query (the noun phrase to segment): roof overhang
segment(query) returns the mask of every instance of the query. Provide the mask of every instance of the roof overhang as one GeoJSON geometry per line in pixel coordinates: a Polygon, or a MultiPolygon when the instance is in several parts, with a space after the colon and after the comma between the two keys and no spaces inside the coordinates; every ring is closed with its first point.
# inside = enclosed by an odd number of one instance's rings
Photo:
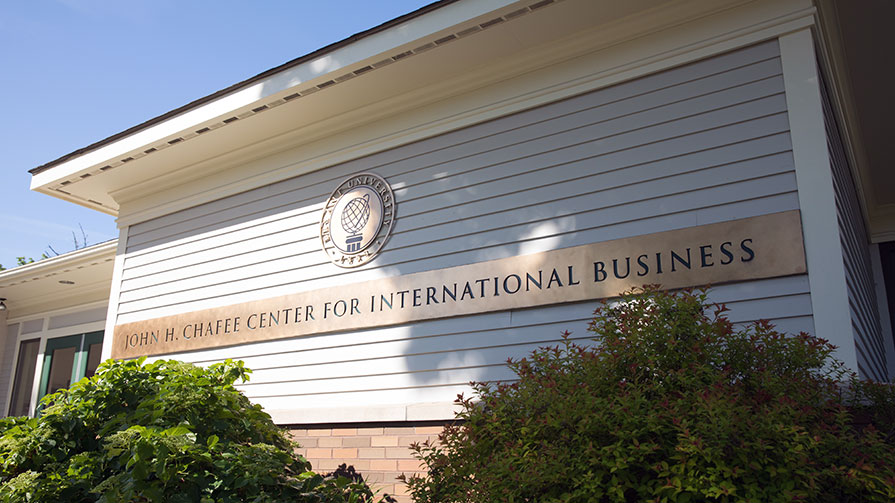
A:
{"type": "Polygon", "coordinates": [[[536,103],[531,90],[513,88],[514,79],[550,75],[550,85],[576,89],[576,75],[556,76],[549,72],[586,55],[604,73],[620,82],[629,66],[655,71],[676,61],[675,54],[700,52],[682,36],[676,48],[654,43],[665,32],[680,33],[689,22],[717,39],[731,40],[750,29],[758,33],[765,27],[739,15],[739,9],[749,9],[781,28],[813,14],[810,1],[714,0],[450,0],[433,5],[289,63],[33,170],[32,189],[118,216],[120,225],[128,225],[360,157],[490,117],[483,112],[463,123],[464,109],[454,106],[468,96],[478,95],[479,102],[505,114],[519,109],[505,104],[528,93],[526,104],[536,103]],[[621,44],[646,47],[650,58],[636,61],[592,58],[621,44]],[[440,129],[426,127],[434,116],[441,120],[440,129]],[[724,23],[711,23],[712,16],[726,16],[724,23]]]}
{"type": "Polygon", "coordinates": [[[895,241],[895,151],[891,144],[891,122],[895,112],[895,96],[892,91],[895,80],[895,70],[886,56],[895,45],[895,35],[889,27],[890,20],[895,16],[895,3],[888,0],[870,0],[863,2],[835,0],[814,0],[817,1],[822,55],[832,83],[833,104],[839,117],[843,119],[839,124],[848,148],[850,164],[854,167],[855,181],[867,221],[871,242],[895,241]]]}
{"type": "Polygon", "coordinates": [[[112,240],[54,257],[0,272],[0,298],[5,298],[4,303],[8,306],[10,320],[55,310],[72,308],[96,302],[108,301],[117,246],[117,240],[112,240]]]}
{"type": "MultiPolygon", "coordinates": [[[[309,129],[318,129],[323,121],[333,128],[345,113],[412,91],[421,85],[464,71],[510,50],[505,39],[489,49],[481,36],[472,36],[506,20],[502,16],[528,14],[557,2],[550,0],[515,2],[508,0],[468,0],[439,2],[380,28],[353,37],[301,58],[139,126],[32,170],[31,189],[115,215],[122,201],[148,184],[171,178],[182,180],[190,166],[214,160],[235,152],[246,154],[255,147],[270,153],[280,146],[306,141],[309,129]],[[458,51],[430,50],[447,45],[461,45],[466,37],[476,39],[478,50],[458,56],[458,51]],[[421,64],[393,64],[410,59],[426,60],[421,64]],[[430,51],[441,57],[419,57],[430,51]]],[[[570,25],[560,19],[546,19],[554,37],[570,25]]]]}
{"type": "MultiPolygon", "coordinates": [[[[164,192],[174,198],[177,188],[200,179],[213,186],[216,173],[244,165],[255,159],[322,140],[338,132],[376,121],[517,74],[570,57],[568,45],[560,52],[538,50],[552,43],[595,32],[595,28],[634,18],[663,6],[667,10],[696,2],[716,11],[747,2],[736,0],[709,2],[645,0],[618,2],[612,0],[463,0],[440,2],[378,28],[316,52],[93,145],[33,170],[31,189],[114,215],[129,202],[164,192]]],[[[258,185],[301,174],[293,169],[285,169],[275,176],[257,180],[258,185]]],[[[198,205],[202,197],[193,190],[193,201],[198,205]]],[[[238,190],[251,188],[242,182],[238,190]]],[[[343,140],[341,148],[350,150],[343,140]]]]}

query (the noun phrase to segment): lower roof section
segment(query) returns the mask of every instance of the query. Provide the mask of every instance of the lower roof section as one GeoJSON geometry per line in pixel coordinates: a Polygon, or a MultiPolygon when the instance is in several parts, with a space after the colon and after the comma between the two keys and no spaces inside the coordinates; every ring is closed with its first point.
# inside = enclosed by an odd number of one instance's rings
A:
{"type": "Polygon", "coordinates": [[[8,319],[12,322],[18,319],[48,312],[71,308],[95,302],[108,302],[118,241],[112,240],[61,255],[0,272],[0,296],[9,310],[8,319]]]}

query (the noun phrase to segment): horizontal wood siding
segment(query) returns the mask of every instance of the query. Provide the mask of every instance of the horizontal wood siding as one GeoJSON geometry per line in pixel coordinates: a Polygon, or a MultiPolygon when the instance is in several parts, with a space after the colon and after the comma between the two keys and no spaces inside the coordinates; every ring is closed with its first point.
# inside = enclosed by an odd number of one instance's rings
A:
{"type": "Polygon", "coordinates": [[[870,256],[870,242],[862,211],[858,201],[857,192],[838,126],[830,105],[828,90],[822,85],[824,113],[834,186],[839,230],[845,268],[851,318],[857,355],[858,371],[862,378],[883,381],[889,380],[885,351],[870,256]]]}
{"type": "MultiPolygon", "coordinates": [[[[782,211],[799,208],[777,42],[769,42],[314,172],[130,227],[122,277],[118,323],[302,291],[782,211]],[[398,205],[396,226],[381,255],[365,267],[348,271],[331,265],[320,248],[319,229],[322,205],[335,186],[352,173],[374,171],[392,184],[398,205]]],[[[586,326],[596,302],[585,302],[543,308],[508,311],[187,353],[177,357],[205,364],[225,358],[243,359],[256,372],[244,389],[256,402],[273,409],[449,401],[468,388],[468,381],[512,378],[504,364],[508,357],[521,357],[537,347],[556,341],[564,330],[572,330],[574,339],[587,339],[586,326]]],[[[813,330],[807,277],[799,276],[718,286],[711,298],[728,303],[737,323],[769,318],[788,331],[813,330]]]]}

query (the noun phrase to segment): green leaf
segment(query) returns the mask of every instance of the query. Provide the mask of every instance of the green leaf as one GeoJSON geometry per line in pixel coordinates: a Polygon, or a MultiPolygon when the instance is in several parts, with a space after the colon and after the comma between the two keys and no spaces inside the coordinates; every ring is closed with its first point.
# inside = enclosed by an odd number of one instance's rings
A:
{"type": "Polygon", "coordinates": [[[167,436],[174,436],[185,435],[191,433],[190,425],[182,424],[178,424],[178,425],[167,429],[161,432],[162,435],[167,436]]]}
{"type": "MultiPolygon", "coordinates": [[[[75,384],[36,419],[0,418],[0,501],[148,501],[189,502],[203,499],[235,502],[244,500],[273,501],[346,501],[346,495],[332,495],[333,484],[313,472],[299,481],[289,475],[305,468],[309,464],[294,452],[294,445],[258,406],[249,402],[232,384],[248,373],[241,362],[227,362],[205,369],[173,360],[160,360],[147,364],[143,358],[133,361],[103,361],[96,375],[75,384]],[[239,494],[223,494],[237,487],[239,494]]],[[[347,485],[345,491],[362,493],[365,486],[347,485]]]]}

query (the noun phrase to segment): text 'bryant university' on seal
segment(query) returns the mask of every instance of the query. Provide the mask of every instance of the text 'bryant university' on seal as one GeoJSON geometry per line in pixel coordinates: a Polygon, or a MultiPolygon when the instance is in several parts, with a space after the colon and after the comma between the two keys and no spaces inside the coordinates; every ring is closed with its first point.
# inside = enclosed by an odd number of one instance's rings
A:
{"type": "Polygon", "coordinates": [[[323,249],[334,264],[341,267],[349,268],[358,267],[371,261],[383,247],[391,232],[394,223],[396,206],[393,192],[387,182],[376,174],[362,173],[350,177],[337,187],[326,202],[321,220],[320,235],[323,249]]]}

